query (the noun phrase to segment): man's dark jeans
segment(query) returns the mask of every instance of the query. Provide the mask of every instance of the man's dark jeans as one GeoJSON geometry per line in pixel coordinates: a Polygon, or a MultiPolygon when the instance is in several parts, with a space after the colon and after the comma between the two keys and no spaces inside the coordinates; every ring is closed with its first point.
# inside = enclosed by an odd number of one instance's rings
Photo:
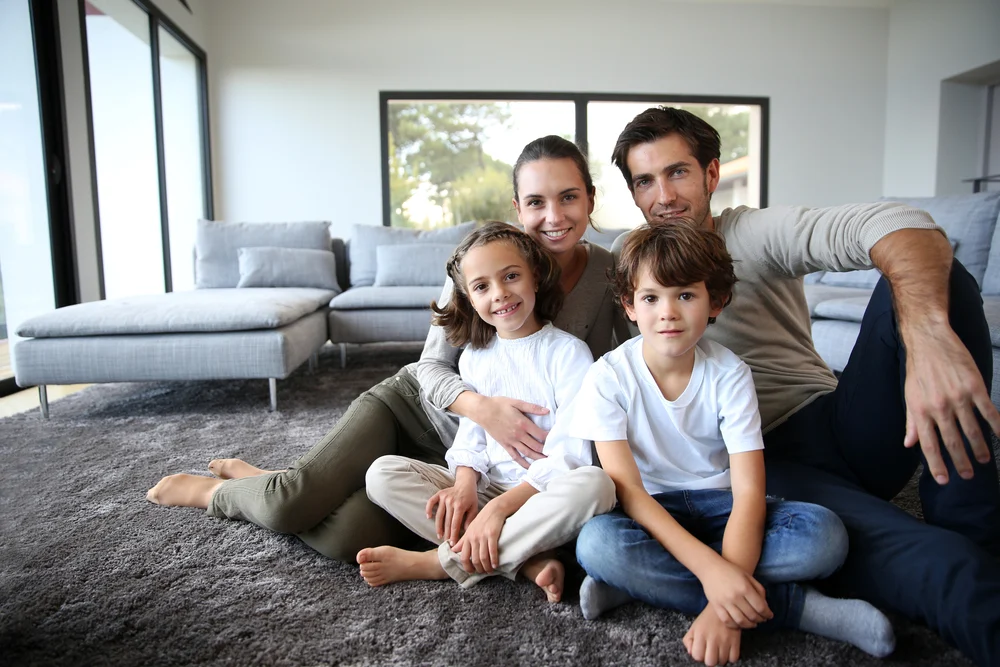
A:
{"type": "MultiPolygon", "coordinates": [[[[836,390],[814,401],[765,436],[769,493],[792,500],[814,502],[837,512],[848,530],[850,546],[845,566],[829,581],[833,594],[859,597],[927,624],[981,665],[1000,665],[1000,493],[994,454],[988,464],[978,464],[965,444],[976,475],[970,480],[961,480],[946,452],[950,482],[940,487],[925,469],[918,485],[926,524],[888,502],[908,483],[922,457],[919,447],[903,448],[905,430],[905,355],[886,279],[878,283],[864,316],[859,337],[836,390]]],[[[969,350],[989,391],[992,383],[992,344],[977,283],[957,260],[952,267],[949,304],[951,325],[969,350]]],[[[989,440],[990,426],[980,418],[982,431],[989,440]]]]}

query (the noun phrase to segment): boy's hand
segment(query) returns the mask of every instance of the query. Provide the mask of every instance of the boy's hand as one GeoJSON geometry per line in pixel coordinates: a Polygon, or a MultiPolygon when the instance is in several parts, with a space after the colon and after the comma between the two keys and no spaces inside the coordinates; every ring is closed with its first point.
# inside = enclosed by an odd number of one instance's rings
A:
{"type": "Polygon", "coordinates": [[[476,484],[462,484],[457,482],[455,486],[439,491],[428,500],[426,507],[426,517],[435,518],[437,538],[452,544],[459,540],[462,532],[475,518],[479,510],[476,484]]]}
{"type": "Polygon", "coordinates": [[[492,501],[485,505],[483,509],[469,525],[464,535],[451,549],[456,553],[461,553],[461,560],[463,568],[469,573],[492,573],[499,565],[498,548],[498,540],[507,517],[503,512],[498,510],[497,505],[492,501]]]}
{"type": "Polygon", "coordinates": [[[707,609],[711,609],[721,622],[732,628],[736,627],[750,629],[774,616],[767,603],[764,587],[751,576],[735,565],[720,557],[702,581],[704,592],[709,601],[707,609]]]}
{"type": "Polygon", "coordinates": [[[691,657],[709,667],[736,662],[739,658],[741,635],[741,630],[728,627],[716,615],[710,608],[706,607],[692,624],[683,638],[683,644],[691,657]]]}

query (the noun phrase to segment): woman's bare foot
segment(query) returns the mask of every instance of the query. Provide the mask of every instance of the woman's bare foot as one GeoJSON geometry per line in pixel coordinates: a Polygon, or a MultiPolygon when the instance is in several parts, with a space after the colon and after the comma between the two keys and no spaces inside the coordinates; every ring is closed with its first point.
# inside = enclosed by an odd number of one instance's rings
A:
{"type": "Polygon", "coordinates": [[[549,603],[560,603],[563,592],[565,573],[564,565],[550,552],[537,555],[525,562],[519,572],[534,582],[545,592],[549,603]]]}
{"type": "Polygon", "coordinates": [[[400,581],[421,580],[441,580],[450,578],[438,561],[437,549],[424,552],[408,551],[389,546],[362,549],[357,555],[361,575],[369,585],[374,587],[400,581]]]}
{"type": "Polygon", "coordinates": [[[209,471],[216,477],[224,480],[231,479],[237,479],[268,474],[277,471],[270,471],[261,469],[251,465],[239,459],[233,458],[228,459],[215,459],[210,462],[208,466],[209,471]]]}
{"type": "Polygon", "coordinates": [[[206,508],[214,492],[224,481],[199,475],[181,474],[175,474],[163,478],[152,488],[147,493],[146,499],[158,505],[206,508]]]}

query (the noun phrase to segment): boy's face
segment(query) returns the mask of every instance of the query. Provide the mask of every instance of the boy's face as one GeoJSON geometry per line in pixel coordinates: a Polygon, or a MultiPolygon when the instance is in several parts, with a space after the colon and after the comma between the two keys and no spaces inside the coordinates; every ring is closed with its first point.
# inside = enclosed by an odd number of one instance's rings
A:
{"type": "Polygon", "coordinates": [[[713,305],[704,281],[691,285],[667,287],[660,284],[655,280],[648,267],[643,267],[633,294],[633,304],[623,304],[630,319],[635,321],[643,337],[644,347],[655,354],[673,358],[682,357],[692,352],[707,328],[709,318],[718,316],[722,308],[713,305]]]}

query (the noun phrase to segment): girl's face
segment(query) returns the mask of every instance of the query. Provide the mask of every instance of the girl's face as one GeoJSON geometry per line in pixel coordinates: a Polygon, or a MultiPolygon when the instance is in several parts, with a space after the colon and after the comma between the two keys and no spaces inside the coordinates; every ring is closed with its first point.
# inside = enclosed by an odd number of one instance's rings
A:
{"type": "Polygon", "coordinates": [[[573,160],[569,158],[556,159],[543,159],[523,164],[518,174],[518,196],[513,201],[520,222],[526,231],[539,245],[555,255],[570,252],[583,236],[594,208],[594,194],[587,192],[583,178],[573,160]]]}
{"type": "Polygon", "coordinates": [[[497,241],[470,249],[460,263],[467,295],[474,309],[482,320],[496,329],[499,337],[509,339],[520,338],[533,334],[542,328],[534,312],[537,287],[532,269],[518,250],[510,243],[497,241]]]}

